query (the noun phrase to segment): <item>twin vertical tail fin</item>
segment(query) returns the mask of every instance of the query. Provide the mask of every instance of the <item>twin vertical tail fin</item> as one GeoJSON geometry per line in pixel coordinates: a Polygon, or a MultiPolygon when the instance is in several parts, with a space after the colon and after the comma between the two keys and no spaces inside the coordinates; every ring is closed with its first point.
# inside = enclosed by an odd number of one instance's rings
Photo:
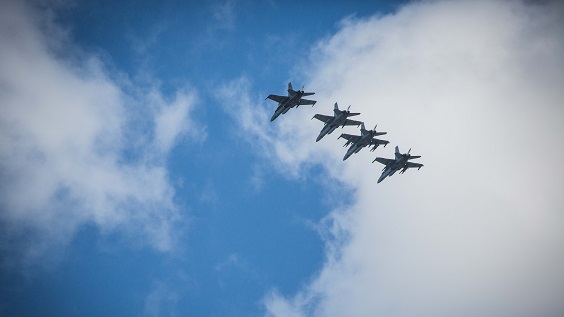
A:
{"type": "Polygon", "coordinates": [[[395,149],[395,155],[396,159],[399,159],[401,156],[401,154],[398,146],[396,146],[395,149]]]}
{"type": "Polygon", "coordinates": [[[288,96],[290,97],[294,96],[297,92],[293,90],[293,88],[291,82],[289,82],[288,85],[288,96]]]}

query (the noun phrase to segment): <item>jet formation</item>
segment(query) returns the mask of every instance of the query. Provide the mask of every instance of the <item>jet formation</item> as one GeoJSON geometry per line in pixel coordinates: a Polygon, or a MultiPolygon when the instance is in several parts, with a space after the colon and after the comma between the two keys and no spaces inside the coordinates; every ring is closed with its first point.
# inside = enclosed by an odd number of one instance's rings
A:
{"type": "MultiPolygon", "coordinates": [[[[333,116],[317,114],[311,119],[317,119],[325,123],[316,140],[317,143],[325,136],[332,133],[338,127],[344,128],[346,126],[360,126],[360,135],[354,135],[343,133],[337,138],[343,138],[347,140],[343,147],[349,147],[343,158],[343,162],[353,154],[357,153],[365,147],[369,147],[371,152],[375,150],[380,145],[387,145],[389,141],[376,138],[378,136],[387,134],[387,132],[377,132],[375,127],[371,130],[366,130],[364,122],[348,119],[349,117],[361,115],[358,113],[350,113],[350,106],[345,110],[340,110],[336,101],[334,105],[333,116]]],[[[317,101],[313,100],[303,99],[304,96],[314,95],[314,92],[305,92],[303,88],[297,91],[293,90],[291,82],[288,84],[288,96],[270,95],[265,99],[271,99],[279,104],[270,120],[271,122],[294,107],[298,107],[301,105],[315,105],[317,101]]],[[[379,183],[387,177],[394,175],[398,170],[401,175],[409,168],[421,168],[424,164],[409,162],[410,160],[422,157],[410,155],[411,148],[406,154],[400,154],[398,145],[395,148],[395,158],[391,159],[376,157],[373,162],[378,162],[385,165],[382,174],[376,183],[379,183]]]]}

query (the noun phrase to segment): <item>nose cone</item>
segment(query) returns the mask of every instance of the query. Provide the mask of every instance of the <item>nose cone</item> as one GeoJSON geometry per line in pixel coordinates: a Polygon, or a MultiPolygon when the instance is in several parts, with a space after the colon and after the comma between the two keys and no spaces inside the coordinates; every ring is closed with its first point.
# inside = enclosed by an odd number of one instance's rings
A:
{"type": "Polygon", "coordinates": [[[321,133],[320,133],[317,138],[316,141],[317,142],[321,140],[322,139],[324,135],[321,133]]]}
{"type": "Polygon", "coordinates": [[[378,184],[379,183],[385,179],[386,177],[391,175],[389,169],[385,168],[385,169],[381,175],[378,180],[378,184]]]}

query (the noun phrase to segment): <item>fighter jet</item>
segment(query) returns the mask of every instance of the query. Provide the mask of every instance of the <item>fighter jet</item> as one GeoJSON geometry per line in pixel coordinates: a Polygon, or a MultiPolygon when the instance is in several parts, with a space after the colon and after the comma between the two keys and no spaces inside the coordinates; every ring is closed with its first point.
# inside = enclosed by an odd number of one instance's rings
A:
{"type": "Polygon", "coordinates": [[[266,99],[270,99],[278,102],[278,106],[273,115],[271,119],[271,122],[275,120],[279,115],[284,114],[290,109],[302,105],[315,105],[316,101],[312,100],[302,99],[302,97],[307,96],[313,95],[316,93],[310,92],[305,93],[302,86],[302,90],[295,91],[292,87],[291,82],[288,85],[288,96],[282,96],[270,94],[266,99]]]}
{"type": "Polygon", "coordinates": [[[422,164],[409,162],[409,160],[419,158],[422,156],[416,156],[410,155],[411,147],[406,154],[400,154],[398,145],[395,148],[395,159],[389,159],[378,157],[372,162],[377,161],[385,165],[383,172],[377,182],[379,183],[383,180],[388,176],[392,176],[395,172],[401,170],[399,173],[402,174],[409,168],[416,168],[420,169],[424,165],[422,164]]]}
{"type": "Polygon", "coordinates": [[[333,117],[319,114],[317,114],[311,119],[315,118],[325,123],[325,124],[316,140],[316,142],[322,139],[325,135],[330,134],[339,126],[343,127],[346,125],[354,125],[358,126],[363,122],[347,119],[347,118],[351,116],[355,116],[361,113],[350,113],[350,106],[345,110],[340,110],[336,101],[334,105],[334,113],[333,117]]]}
{"type": "Polygon", "coordinates": [[[349,146],[347,145],[352,144],[345,155],[343,161],[345,160],[354,153],[358,153],[361,149],[367,146],[373,146],[370,151],[374,151],[379,145],[384,144],[385,147],[389,142],[389,141],[377,139],[373,136],[384,135],[388,132],[376,132],[376,125],[373,130],[366,130],[364,124],[365,123],[361,123],[361,135],[340,134],[339,138],[344,138],[348,140],[343,147],[349,146]]]}

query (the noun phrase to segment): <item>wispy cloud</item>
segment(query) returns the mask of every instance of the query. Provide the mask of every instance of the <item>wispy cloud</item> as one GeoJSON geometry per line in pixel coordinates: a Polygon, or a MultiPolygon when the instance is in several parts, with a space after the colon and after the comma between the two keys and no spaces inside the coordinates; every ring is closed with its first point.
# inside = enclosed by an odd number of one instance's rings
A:
{"type": "Polygon", "coordinates": [[[195,140],[202,141],[206,138],[207,134],[204,126],[195,122],[191,118],[190,113],[197,100],[196,91],[187,89],[184,91],[177,91],[174,99],[169,103],[162,99],[162,95],[157,91],[153,91],[151,98],[155,103],[158,111],[155,115],[155,144],[160,148],[160,152],[164,153],[168,153],[177,142],[180,137],[187,136],[195,140]]]}
{"type": "Polygon", "coordinates": [[[180,299],[180,295],[178,291],[168,285],[164,282],[161,281],[157,281],[153,283],[152,289],[145,299],[144,316],[156,317],[161,316],[175,316],[179,315],[176,311],[176,305],[180,299]]]}
{"type": "MultiPolygon", "coordinates": [[[[309,165],[310,161],[303,156],[317,156],[314,151],[306,151],[305,147],[311,146],[301,141],[310,139],[313,132],[302,129],[294,130],[296,122],[305,122],[301,120],[296,121],[297,112],[302,111],[303,107],[296,111],[290,111],[282,116],[288,120],[277,120],[271,124],[270,117],[276,108],[276,104],[269,100],[265,102],[264,98],[269,94],[262,94],[250,93],[253,88],[251,80],[246,77],[240,77],[220,87],[217,92],[216,97],[223,105],[224,110],[233,118],[238,126],[237,134],[249,144],[261,156],[272,162],[275,168],[280,172],[290,178],[299,178],[303,177],[301,172],[309,165]]],[[[277,92],[270,92],[275,94],[286,95],[285,85],[277,92]]],[[[308,106],[310,110],[306,110],[306,118],[311,112],[312,108],[308,106]]],[[[308,118],[307,125],[312,125],[308,118]]]]}
{"type": "MultiPolygon", "coordinates": [[[[313,50],[308,87],[315,91],[318,102],[315,108],[294,109],[267,127],[262,126],[269,120],[255,114],[242,115],[249,107],[234,115],[251,139],[255,139],[280,170],[297,170],[321,163],[330,177],[356,188],[356,198],[348,208],[336,210],[326,218],[327,261],[313,281],[296,294],[281,294],[274,290],[266,296],[264,302],[270,316],[476,316],[560,315],[564,310],[560,299],[564,296],[564,237],[560,228],[564,225],[562,195],[564,171],[559,161],[564,152],[559,136],[564,134],[561,122],[564,78],[563,6],[555,2],[536,4],[501,1],[478,2],[430,1],[405,5],[396,14],[361,20],[347,18],[339,32],[313,50]],[[423,170],[394,176],[376,185],[381,167],[370,163],[376,155],[390,157],[394,151],[389,147],[373,153],[364,150],[342,163],[344,150],[337,134],[314,143],[322,124],[309,120],[314,113],[329,114],[334,101],[354,106],[368,126],[378,123],[392,144],[422,156],[423,170]]],[[[249,105],[257,104],[251,97],[249,105]]]]}
{"type": "MultiPolygon", "coordinates": [[[[192,89],[179,90],[172,99],[164,97],[157,88],[147,86],[149,94],[133,88],[117,76],[113,76],[97,57],[84,52],[70,64],[66,60],[54,55],[51,48],[70,44],[58,42],[58,38],[39,29],[37,17],[41,14],[21,2],[2,2],[0,13],[0,113],[0,173],[2,180],[0,187],[0,220],[4,229],[1,234],[3,252],[13,252],[16,260],[31,260],[43,255],[46,249],[66,244],[84,223],[93,223],[103,232],[124,232],[159,250],[169,250],[174,246],[174,227],[181,223],[182,216],[174,202],[174,189],[170,184],[165,162],[170,151],[182,136],[197,138],[194,128],[198,126],[191,118],[190,114],[197,100],[196,93],[192,89]]],[[[51,24],[48,30],[56,30],[58,26],[51,24]]],[[[80,49],[70,46],[68,52],[80,49]]]]}
{"type": "Polygon", "coordinates": [[[136,31],[131,31],[127,33],[127,37],[129,41],[134,52],[140,56],[145,56],[152,49],[158,44],[160,38],[167,30],[168,26],[166,22],[161,22],[161,23],[153,25],[146,34],[140,35],[136,34],[136,31]]]}
{"type": "Polygon", "coordinates": [[[215,24],[215,28],[220,29],[229,30],[233,29],[235,25],[236,11],[236,0],[227,0],[222,3],[216,5],[212,7],[212,13],[214,20],[215,24]]]}

